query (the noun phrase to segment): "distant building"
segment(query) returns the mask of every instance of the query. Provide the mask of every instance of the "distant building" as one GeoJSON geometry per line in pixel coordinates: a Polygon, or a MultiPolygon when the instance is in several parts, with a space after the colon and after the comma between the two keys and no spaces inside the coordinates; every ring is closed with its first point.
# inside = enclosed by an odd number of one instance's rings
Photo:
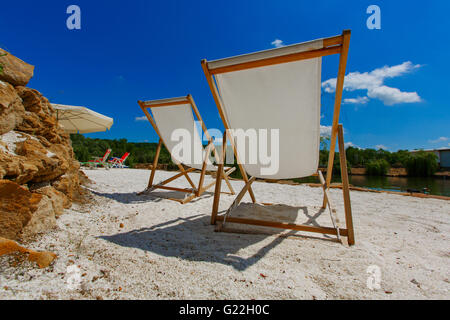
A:
{"type": "MultiPolygon", "coordinates": [[[[441,148],[439,149],[433,149],[423,150],[422,151],[429,152],[433,152],[438,158],[438,162],[441,168],[450,168],[450,148],[441,148]]],[[[421,150],[414,150],[410,152],[416,152],[421,151],[421,150]]]]}

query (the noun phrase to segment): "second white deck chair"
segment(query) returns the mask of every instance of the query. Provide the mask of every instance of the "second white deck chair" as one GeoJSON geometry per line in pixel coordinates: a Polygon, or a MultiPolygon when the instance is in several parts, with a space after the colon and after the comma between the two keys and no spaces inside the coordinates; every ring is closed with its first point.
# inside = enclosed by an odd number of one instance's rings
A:
{"type": "MultiPolygon", "coordinates": [[[[177,201],[184,204],[200,196],[214,185],[216,181],[204,186],[204,178],[207,171],[217,172],[218,166],[211,164],[210,155],[212,150],[216,158],[218,157],[213,141],[207,131],[199,112],[191,95],[183,97],[157,100],[147,101],[137,101],[152,126],[160,138],[157,148],[147,189],[142,192],[150,192],[156,189],[161,189],[186,193],[185,199],[169,198],[171,200],[177,201]],[[163,143],[171,155],[173,160],[179,168],[180,172],[172,177],[157,184],[153,184],[161,148],[163,143]],[[180,133],[185,133],[189,137],[191,150],[178,150],[178,146],[179,141],[175,141],[173,135],[178,129],[180,133]],[[167,184],[183,176],[185,177],[192,188],[182,188],[167,186],[167,184]],[[193,110],[202,127],[205,136],[209,142],[205,150],[197,129],[192,111],[193,110]],[[201,170],[200,180],[197,186],[187,174],[195,170],[201,170]],[[182,154],[187,152],[192,156],[184,158],[182,154]],[[195,159],[195,155],[199,155],[199,159],[195,159]],[[185,170],[184,165],[190,168],[185,170]],[[152,115],[149,113],[150,108],[152,115]]],[[[230,192],[234,195],[234,191],[227,177],[233,172],[235,168],[225,168],[221,166],[222,173],[221,177],[226,180],[230,192]]]]}
{"type": "MultiPolygon", "coordinates": [[[[254,53],[212,61],[202,60],[202,66],[209,85],[246,184],[224,216],[217,216],[220,194],[216,192],[213,206],[211,222],[222,221],[222,227],[225,221],[231,222],[336,235],[340,241],[340,236],[347,236],[349,245],[354,244],[354,239],[344,145],[341,126],[338,121],[351,31],[344,31],[342,35],[254,53]],[[252,201],[256,202],[251,186],[256,178],[277,179],[290,179],[311,176],[318,175],[324,191],[323,208],[328,204],[333,227],[306,225],[232,217],[231,213],[239,204],[246,192],[250,194],[252,201]],[[318,170],[320,141],[320,109],[322,56],[340,54],[339,70],[337,78],[334,113],[326,181],[318,170]],[[274,173],[265,173],[266,164],[259,159],[251,164],[244,158],[246,147],[239,146],[235,136],[236,130],[254,130],[258,133],[260,129],[279,130],[279,170],[274,173]],[[344,199],[346,228],[341,228],[328,195],[338,132],[344,199]]],[[[220,176],[215,187],[220,189],[220,176]]],[[[269,138],[267,150],[271,150],[271,142],[269,138]]]]}

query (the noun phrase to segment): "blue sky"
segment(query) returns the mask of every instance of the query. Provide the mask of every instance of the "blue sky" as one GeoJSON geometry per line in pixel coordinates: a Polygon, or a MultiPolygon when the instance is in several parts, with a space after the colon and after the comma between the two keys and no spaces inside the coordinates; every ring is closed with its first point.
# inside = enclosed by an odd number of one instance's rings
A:
{"type": "MultiPolygon", "coordinates": [[[[343,29],[352,29],[352,34],[347,71],[346,87],[340,120],[344,125],[346,142],[363,148],[381,146],[392,151],[403,149],[449,147],[450,141],[450,105],[449,56],[450,2],[446,1],[261,1],[89,1],[74,0],[70,1],[25,1],[4,3],[0,12],[0,47],[36,66],[34,77],[28,85],[38,90],[55,103],[87,106],[114,119],[115,123],[110,131],[86,136],[110,139],[125,138],[131,141],[156,141],[156,135],[147,122],[135,120],[143,115],[136,101],[192,94],[208,128],[223,128],[200,64],[202,57],[209,60],[271,48],[276,44],[289,44],[340,34],[343,29]],[[81,8],[81,30],[68,30],[66,26],[66,8],[73,3],[81,8]],[[368,30],[366,8],[373,3],[381,8],[381,30],[368,30]]],[[[323,65],[322,124],[325,130],[332,123],[333,87],[328,80],[337,76],[337,56],[324,58],[323,65]]]]}

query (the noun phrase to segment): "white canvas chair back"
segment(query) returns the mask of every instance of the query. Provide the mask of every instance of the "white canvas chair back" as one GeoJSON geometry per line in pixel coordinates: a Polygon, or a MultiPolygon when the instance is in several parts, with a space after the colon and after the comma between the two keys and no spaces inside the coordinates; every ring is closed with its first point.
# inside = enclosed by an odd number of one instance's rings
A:
{"type": "MultiPolygon", "coordinates": [[[[254,177],[276,179],[286,179],[310,176],[317,172],[319,159],[320,133],[321,57],[228,72],[215,75],[224,113],[230,129],[257,130],[258,134],[258,151],[261,143],[267,143],[267,148],[269,155],[274,143],[279,143],[278,171],[265,174],[263,168],[267,168],[267,163],[263,163],[258,155],[256,163],[249,163],[248,151],[249,143],[247,139],[245,151],[243,146],[236,144],[238,158],[240,159],[246,172],[254,177]],[[271,130],[279,130],[279,141],[271,141],[271,130]],[[260,129],[267,129],[267,138],[259,134],[260,129]]],[[[323,48],[322,39],[310,42],[224,59],[208,62],[209,69],[214,69],[269,58],[274,58],[284,55],[317,49],[323,48]]]]}
{"type": "MultiPolygon", "coordinates": [[[[187,97],[176,98],[148,101],[144,103],[151,111],[160,136],[173,159],[178,162],[190,167],[201,170],[205,150],[204,150],[201,137],[199,131],[195,122],[191,104],[187,97]],[[190,145],[190,149],[186,150],[181,150],[181,142],[184,137],[189,137],[191,142],[186,145],[190,145]],[[180,134],[185,134],[185,136],[180,136],[180,134]]],[[[216,170],[215,165],[214,167],[208,157],[207,170],[212,171],[216,170]]]]}
{"type": "MultiPolygon", "coordinates": [[[[275,49],[213,61],[202,60],[202,67],[222,121],[229,134],[223,137],[231,136],[234,140],[237,130],[268,129],[279,129],[279,170],[270,174],[264,174],[262,169],[267,164],[258,157],[256,164],[248,163],[242,154],[243,149],[237,145],[242,142],[232,140],[233,151],[238,158],[238,163],[245,185],[224,215],[218,215],[220,195],[216,194],[212,208],[211,223],[222,220],[219,230],[223,228],[226,221],[235,223],[336,235],[339,241],[341,235],[347,236],[349,246],[355,244],[342,124],[338,124],[351,31],[345,29],[341,35],[275,49]],[[257,203],[251,184],[259,177],[263,178],[282,179],[310,176],[316,173],[323,188],[323,199],[322,208],[328,207],[333,227],[314,226],[309,223],[305,225],[274,221],[244,218],[231,216],[232,212],[238,207],[244,196],[248,192],[253,203],[257,203]],[[339,67],[336,82],[335,100],[326,181],[318,167],[320,138],[320,100],[321,78],[321,57],[339,53],[339,67]],[[329,193],[337,138],[339,138],[339,150],[346,228],[340,227],[336,212],[331,204],[329,193]],[[247,172],[253,177],[248,179],[247,172]]],[[[216,187],[220,189],[221,176],[217,175],[216,187]]],[[[264,147],[265,141],[257,147],[264,147]]]]}
{"type": "MultiPolygon", "coordinates": [[[[228,177],[235,169],[234,167],[226,169],[222,166],[215,167],[210,160],[211,152],[216,153],[213,142],[203,122],[199,112],[191,95],[185,97],[148,101],[137,101],[148,120],[160,138],[157,146],[147,187],[141,194],[153,191],[159,189],[177,193],[184,193],[184,197],[180,198],[175,196],[171,197],[167,197],[167,199],[176,201],[182,204],[188,203],[194,199],[201,196],[216,184],[217,179],[212,182],[206,183],[205,180],[206,171],[216,171],[220,170],[221,174],[216,174],[220,181],[225,180],[232,195],[234,191],[229,181],[228,177]],[[179,170],[177,174],[156,184],[154,182],[161,150],[163,144],[166,146],[179,170]],[[176,186],[167,185],[180,177],[185,178],[190,186],[189,188],[183,188],[176,186]],[[201,136],[194,120],[194,116],[194,112],[205,137],[208,141],[207,148],[203,148],[201,136]],[[200,170],[200,175],[197,185],[193,182],[189,174],[197,169],[200,170]],[[183,164],[191,168],[184,168],[182,164],[183,164]]],[[[216,193],[220,193],[220,188],[216,189],[216,193]]]]}

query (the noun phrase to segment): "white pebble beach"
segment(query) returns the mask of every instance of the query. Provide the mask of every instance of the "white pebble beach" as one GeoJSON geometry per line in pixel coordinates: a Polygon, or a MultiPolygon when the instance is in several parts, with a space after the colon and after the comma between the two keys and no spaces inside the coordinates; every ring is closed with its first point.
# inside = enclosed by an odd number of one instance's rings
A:
{"type": "MultiPolygon", "coordinates": [[[[336,242],[334,238],[299,232],[283,231],[275,233],[248,227],[228,225],[237,232],[215,232],[210,220],[214,188],[200,198],[184,205],[161,197],[159,192],[138,196],[137,192],[146,188],[150,171],[133,169],[84,170],[93,183],[88,187],[92,194],[92,203],[83,205],[75,204],[57,220],[57,228],[43,235],[26,245],[32,249],[52,251],[58,255],[54,263],[46,269],[39,269],[29,261],[13,266],[11,256],[0,256],[0,299],[450,299],[450,201],[418,198],[393,194],[351,191],[351,196],[356,243],[353,247],[336,242]],[[80,280],[74,281],[68,267],[76,265],[80,280]]],[[[331,227],[329,212],[320,210],[323,189],[306,186],[255,182],[253,188],[258,202],[273,202],[288,205],[278,207],[286,212],[298,214],[296,220],[331,227]]],[[[247,194],[236,214],[259,217],[271,215],[267,208],[249,204],[250,199],[247,194]]],[[[341,189],[332,189],[330,193],[341,223],[345,222],[341,189]]],[[[220,208],[221,213],[232,203],[234,196],[222,193],[220,208]]],[[[157,171],[155,181],[160,181],[172,176],[173,172],[157,171]]],[[[243,181],[233,180],[232,185],[237,192],[243,187],[243,181]]],[[[184,179],[178,179],[170,185],[182,187],[188,186],[184,179]]],[[[192,173],[193,182],[199,181],[199,174],[192,173]]],[[[207,175],[206,183],[213,180],[207,175]]],[[[227,191],[224,182],[221,190],[227,191]]]]}

